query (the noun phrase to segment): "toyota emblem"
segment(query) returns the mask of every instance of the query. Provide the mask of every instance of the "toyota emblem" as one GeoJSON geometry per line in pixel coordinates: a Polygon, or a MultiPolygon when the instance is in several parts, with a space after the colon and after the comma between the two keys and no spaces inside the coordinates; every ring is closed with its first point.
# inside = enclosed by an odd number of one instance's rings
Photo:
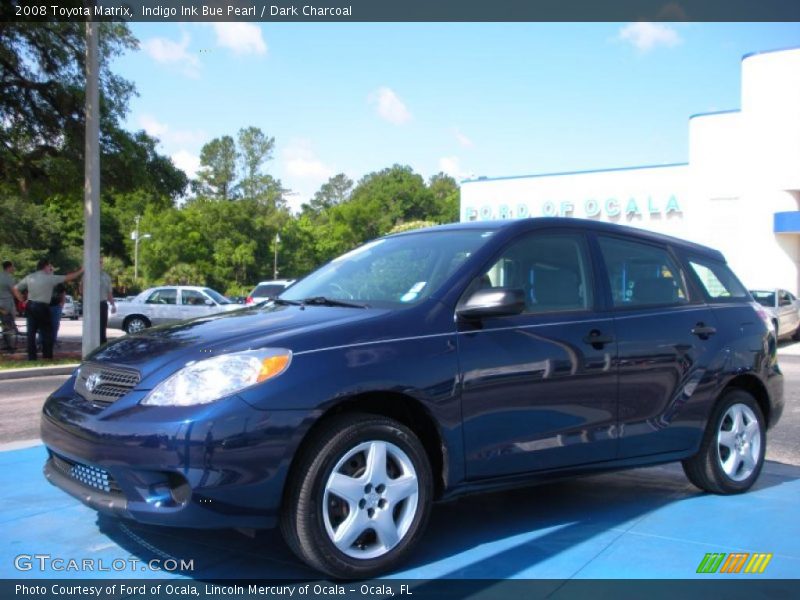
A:
{"type": "Polygon", "coordinates": [[[99,374],[93,373],[87,378],[86,383],[86,387],[89,392],[93,392],[95,388],[101,384],[101,378],[99,374]]]}

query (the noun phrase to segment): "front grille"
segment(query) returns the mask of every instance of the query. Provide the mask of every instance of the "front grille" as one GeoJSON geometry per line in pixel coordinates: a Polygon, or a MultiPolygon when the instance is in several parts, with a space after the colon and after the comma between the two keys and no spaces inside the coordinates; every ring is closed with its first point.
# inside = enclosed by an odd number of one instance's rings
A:
{"type": "Polygon", "coordinates": [[[114,479],[108,472],[103,469],[75,462],[51,452],[52,463],[56,470],[87,487],[108,493],[117,494],[123,493],[114,479]]]}
{"type": "Polygon", "coordinates": [[[112,403],[133,389],[140,382],[140,375],[137,371],[119,368],[112,368],[101,364],[85,363],[80,367],[75,386],[76,392],[86,399],[96,404],[107,405],[112,403]]]}

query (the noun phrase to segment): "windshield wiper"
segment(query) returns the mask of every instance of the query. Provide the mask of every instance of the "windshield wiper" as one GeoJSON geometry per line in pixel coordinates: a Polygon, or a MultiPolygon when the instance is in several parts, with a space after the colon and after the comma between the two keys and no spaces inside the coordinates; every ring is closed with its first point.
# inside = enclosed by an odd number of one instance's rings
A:
{"type": "Polygon", "coordinates": [[[368,308],[368,305],[345,301],[337,299],[328,298],[324,296],[317,296],[304,299],[302,302],[303,305],[309,305],[332,306],[340,307],[361,308],[368,308]]]}
{"type": "Polygon", "coordinates": [[[275,298],[271,300],[274,304],[283,305],[288,305],[299,306],[304,304],[304,302],[294,300],[290,300],[279,298],[275,298]]]}

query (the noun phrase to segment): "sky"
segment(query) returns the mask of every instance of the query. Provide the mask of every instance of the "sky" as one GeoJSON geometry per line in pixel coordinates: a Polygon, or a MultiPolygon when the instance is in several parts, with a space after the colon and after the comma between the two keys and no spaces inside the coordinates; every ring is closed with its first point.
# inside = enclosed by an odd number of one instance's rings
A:
{"type": "Polygon", "coordinates": [[[234,135],[242,128],[254,125],[275,139],[275,154],[265,169],[292,191],[287,200],[295,211],[330,177],[341,171],[356,182],[367,174],[399,163],[428,178],[442,170],[458,180],[688,162],[688,120],[691,115],[740,108],[741,57],[745,54],[800,46],[800,23],[491,23],[240,23],[131,23],[141,48],[116,60],[112,68],[137,86],[125,126],[133,131],[143,129],[160,140],[159,149],[191,176],[195,175],[202,146],[215,137],[234,135]]]}

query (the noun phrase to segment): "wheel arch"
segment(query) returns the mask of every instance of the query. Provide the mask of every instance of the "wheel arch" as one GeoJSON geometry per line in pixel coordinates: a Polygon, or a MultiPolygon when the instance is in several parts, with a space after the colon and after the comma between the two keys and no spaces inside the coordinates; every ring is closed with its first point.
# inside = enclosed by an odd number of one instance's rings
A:
{"type": "Polygon", "coordinates": [[[443,494],[446,485],[448,470],[447,448],[442,435],[433,417],[420,401],[406,394],[389,391],[372,391],[341,398],[335,405],[327,409],[304,434],[294,453],[288,472],[290,477],[306,444],[312,439],[317,430],[335,416],[351,412],[372,414],[392,418],[412,430],[421,442],[430,462],[434,485],[434,500],[443,494]]]}
{"type": "Polygon", "coordinates": [[[765,424],[771,423],[771,415],[772,409],[768,393],[766,387],[758,377],[752,374],[740,374],[731,379],[725,386],[719,395],[717,401],[728,391],[734,389],[739,389],[748,392],[754,397],[765,419],[765,424]]]}
{"type": "Polygon", "coordinates": [[[142,314],[138,313],[133,313],[125,316],[122,322],[121,327],[123,331],[128,332],[128,325],[132,319],[138,318],[143,320],[146,324],[146,327],[152,327],[152,321],[146,316],[142,314]]]}

